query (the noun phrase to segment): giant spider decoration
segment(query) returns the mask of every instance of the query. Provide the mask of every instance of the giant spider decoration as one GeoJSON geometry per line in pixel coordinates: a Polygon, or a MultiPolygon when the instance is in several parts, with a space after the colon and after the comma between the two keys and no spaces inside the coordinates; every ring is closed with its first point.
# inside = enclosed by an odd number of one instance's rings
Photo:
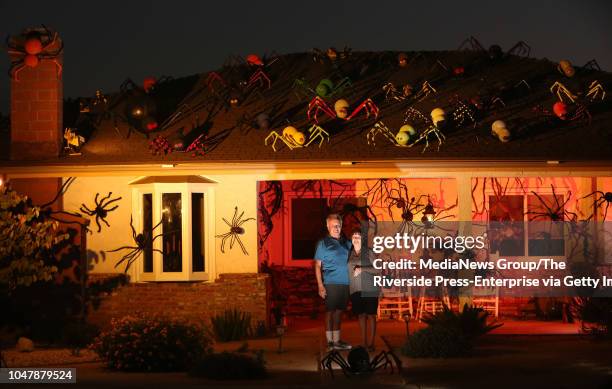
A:
{"type": "Polygon", "coordinates": [[[309,103],[307,112],[308,120],[312,120],[318,124],[318,115],[319,111],[322,111],[332,119],[338,118],[349,121],[358,115],[362,110],[365,111],[367,119],[372,114],[376,119],[379,114],[379,109],[373,101],[372,99],[368,98],[361,103],[349,114],[349,105],[347,101],[342,99],[336,101],[333,110],[321,97],[317,96],[309,103]]]}
{"type": "Polygon", "coordinates": [[[400,183],[400,187],[398,189],[394,188],[391,190],[391,194],[388,198],[388,209],[390,217],[393,219],[392,210],[394,207],[401,210],[401,222],[398,228],[398,233],[403,234],[407,232],[411,233],[415,225],[414,220],[414,216],[420,211],[423,206],[420,202],[422,198],[427,197],[426,195],[421,195],[418,199],[415,197],[409,197],[407,187],[405,184],[400,183]]]}
{"type": "Polygon", "coordinates": [[[264,140],[264,144],[267,146],[270,141],[272,149],[276,152],[276,142],[280,140],[291,150],[296,148],[307,147],[317,140],[318,140],[319,149],[325,140],[329,141],[330,136],[328,132],[318,125],[314,124],[308,130],[308,139],[305,138],[304,134],[292,126],[288,126],[283,129],[282,134],[280,134],[276,131],[272,130],[264,140]]]}
{"type": "Polygon", "coordinates": [[[497,60],[512,55],[528,57],[530,56],[531,47],[523,41],[519,41],[504,54],[500,46],[496,44],[491,45],[487,51],[480,42],[475,37],[471,36],[462,42],[457,51],[465,50],[469,50],[483,53],[487,53],[491,60],[497,60]]]}
{"type": "Polygon", "coordinates": [[[571,191],[568,191],[567,198],[565,201],[562,200],[564,196],[556,194],[554,186],[551,184],[553,204],[549,204],[541,195],[534,191],[530,192],[539,200],[539,210],[526,212],[526,214],[531,215],[529,219],[530,221],[534,221],[543,219],[552,221],[553,222],[560,222],[565,220],[575,222],[578,217],[576,213],[566,210],[565,205],[571,200],[571,191]]]}
{"type": "Polygon", "coordinates": [[[119,205],[116,205],[110,208],[109,209],[110,204],[111,204],[122,199],[119,197],[111,200],[112,192],[109,192],[107,196],[99,199],[98,198],[100,194],[97,192],[94,201],[96,207],[88,208],[83,202],[79,210],[89,216],[95,216],[95,220],[98,228],[97,232],[101,232],[101,227],[100,220],[110,228],[110,224],[105,220],[109,212],[113,211],[119,207],[119,205]]]}
{"type": "Polygon", "coordinates": [[[341,368],[345,376],[349,377],[355,375],[361,375],[370,374],[382,368],[386,370],[389,366],[391,370],[390,373],[393,374],[394,370],[392,359],[399,371],[400,367],[398,364],[397,358],[392,351],[382,351],[371,360],[368,352],[364,347],[360,346],[351,350],[348,354],[347,360],[343,357],[341,353],[336,350],[329,352],[321,361],[321,368],[329,370],[331,376],[334,377],[333,366],[334,363],[341,368]]]}
{"type": "Polygon", "coordinates": [[[13,38],[7,36],[6,43],[9,55],[20,58],[11,62],[11,67],[9,73],[12,78],[19,82],[18,73],[26,67],[34,68],[43,60],[50,60],[56,65],[58,79],[62,75],[62,66],[57,58],[63,50],[63,43],[59,37],[57,32],[53,33],[46,27],[43,24],[41,28],[28,29],[18,38],[13,38]]]}
{"type": "Polygon", "coordinates": [[[222,238],[221,245],[221,252],[225,254],[225,243],[228,238],[230,238],[230,250],[232,249],[235,242],[237,241],[240,246],[244,255],[249,255],[239,236],[245,234],[245,229],[241,226],[246,222],[251,220],[255,220],[255,218],[248,218],[243,220],[244,210],[238,217],[238,208],[236,205],[234,215],[230,224],[225,218],[221,218],[230,228],[229,232],[224,234],[216,235],[217,238],[222,238]]]}
{"type": "Polygon", "coordinates": [[[407,123],[411,122],[413,123],[420,122],[425,125],[425,129],[417,136],[415,140],[408,144],[408,147],[411,147],[422,141],[425,141],[425,146],[422,151],[423,154],[429,146],[429,136],[433,134],[437,138],[438,142],[438,152],[441,145],[446,137],[440,130],[437,123],[435,123],[419,111],[413,107],[409,107],[406,111],[404,117],[404,122],[407,123]]]}
{"type": "Polygon", "coordinates": [[[594,211],[587,219],[587,221],[592,219],[595,215],[598,209],[605,204],[606,204],[602,221],[606,220],[608,209],[612,201],[612,192],[595,191],[581,198],[582,199],[596,195],[599,195],[599,197],[594,199],[594,211]]]}
{"type": "Polygon", "coordinates": [[[149,231],[144,231],[137,235],[133,225],[133,219],[131,215],[130,220],[130,225],[132,232],[132,236],[135,246],[122,246],[116,249],[108,251],[106,252],[115,252],[127,249],[129,252],[125,255],[115,264],[115,268],[119,266],[124,262],[126,262],[126,266],[124,272],[127,272],[133,263],[145,250],[149,250],[163,254],[164,254],[161,250],[153,248],[153,244],[155,240],[169,233],[163,233],[153,236],[153,231],[162,224],[162,220],[149,231]]]}

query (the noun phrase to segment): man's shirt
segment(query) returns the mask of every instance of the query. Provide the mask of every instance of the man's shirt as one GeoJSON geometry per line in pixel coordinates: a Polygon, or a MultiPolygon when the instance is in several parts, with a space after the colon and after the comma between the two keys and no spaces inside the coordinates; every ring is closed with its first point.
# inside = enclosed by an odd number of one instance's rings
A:
{"type": "Polygon", "coordinates": [[[348,285],[349,283],[347,262],[349,253],[352,248],[352,243],[344,238],[337,239],[327,236],[317,243],[314,260],[321,261],[323,276],[323,280],[324,284],[337,284],[348,285]]]}

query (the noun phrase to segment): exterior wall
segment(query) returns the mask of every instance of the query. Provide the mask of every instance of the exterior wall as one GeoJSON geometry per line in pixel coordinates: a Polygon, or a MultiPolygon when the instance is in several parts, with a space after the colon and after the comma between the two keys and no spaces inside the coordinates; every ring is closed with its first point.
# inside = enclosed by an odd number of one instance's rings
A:
{"type": "Polygon", "coordinates": [[[103,328],[107,326],[112,318],[119,318],[127,315],[140,314],[158,314],[210,325],[210,318],[218,314],[222,314],[225,310],[235,308],[251,314],[251,322],[254,326],[259,322],[264,322],[267,327],[270,323],[269,301],[270,297],[270,278],[265,274],[238,274],[221,274],[218,280],[213,283],[181,283],[175,282],[153,283],[131,283],[117,289],[109,295],[102,297],[100,308],[90,310],[89,321],[103,328]]]}

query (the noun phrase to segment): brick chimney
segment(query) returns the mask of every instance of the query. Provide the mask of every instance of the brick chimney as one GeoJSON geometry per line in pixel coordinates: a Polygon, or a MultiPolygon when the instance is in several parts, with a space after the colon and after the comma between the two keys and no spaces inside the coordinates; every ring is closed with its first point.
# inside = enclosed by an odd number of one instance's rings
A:
{"type": "Polygon", "coordinates": [[[21,35],[10,37],[8,50],[11,62],[16,64],[12,67],[10,84],[11,114],[11,145],[10,152],[12,160],[39,160],[55,158],[60,154],[62,148],[63,128],[63,85],[61,71],[63,64],[63,44],[57,34],[43,27],[25,29],[21,35]],[[36,38],[42,43],[42,50],[39,54],[27,55],[26,46],[30,52],[36,52],[36,38]]]}

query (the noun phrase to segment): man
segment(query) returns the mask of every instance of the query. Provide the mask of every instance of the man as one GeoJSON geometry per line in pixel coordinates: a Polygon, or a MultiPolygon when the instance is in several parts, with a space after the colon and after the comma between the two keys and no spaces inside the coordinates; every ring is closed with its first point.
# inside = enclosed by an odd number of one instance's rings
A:
{"type": "Polygon", "coordinates": [[[328,349],[339,349],[349,350],[351,346],[340,339],[340,325],[342,312],[346,309],[349,296],[348,257],[352,244],[341,236],[342,220],[338,214],[329,214],[326,219],[326,223],[329,235],[322,239],[317,243],[315,255],[315,273],[318,285],[319,295],[325,300],[326,310],[326,336],[328,349]]]}

